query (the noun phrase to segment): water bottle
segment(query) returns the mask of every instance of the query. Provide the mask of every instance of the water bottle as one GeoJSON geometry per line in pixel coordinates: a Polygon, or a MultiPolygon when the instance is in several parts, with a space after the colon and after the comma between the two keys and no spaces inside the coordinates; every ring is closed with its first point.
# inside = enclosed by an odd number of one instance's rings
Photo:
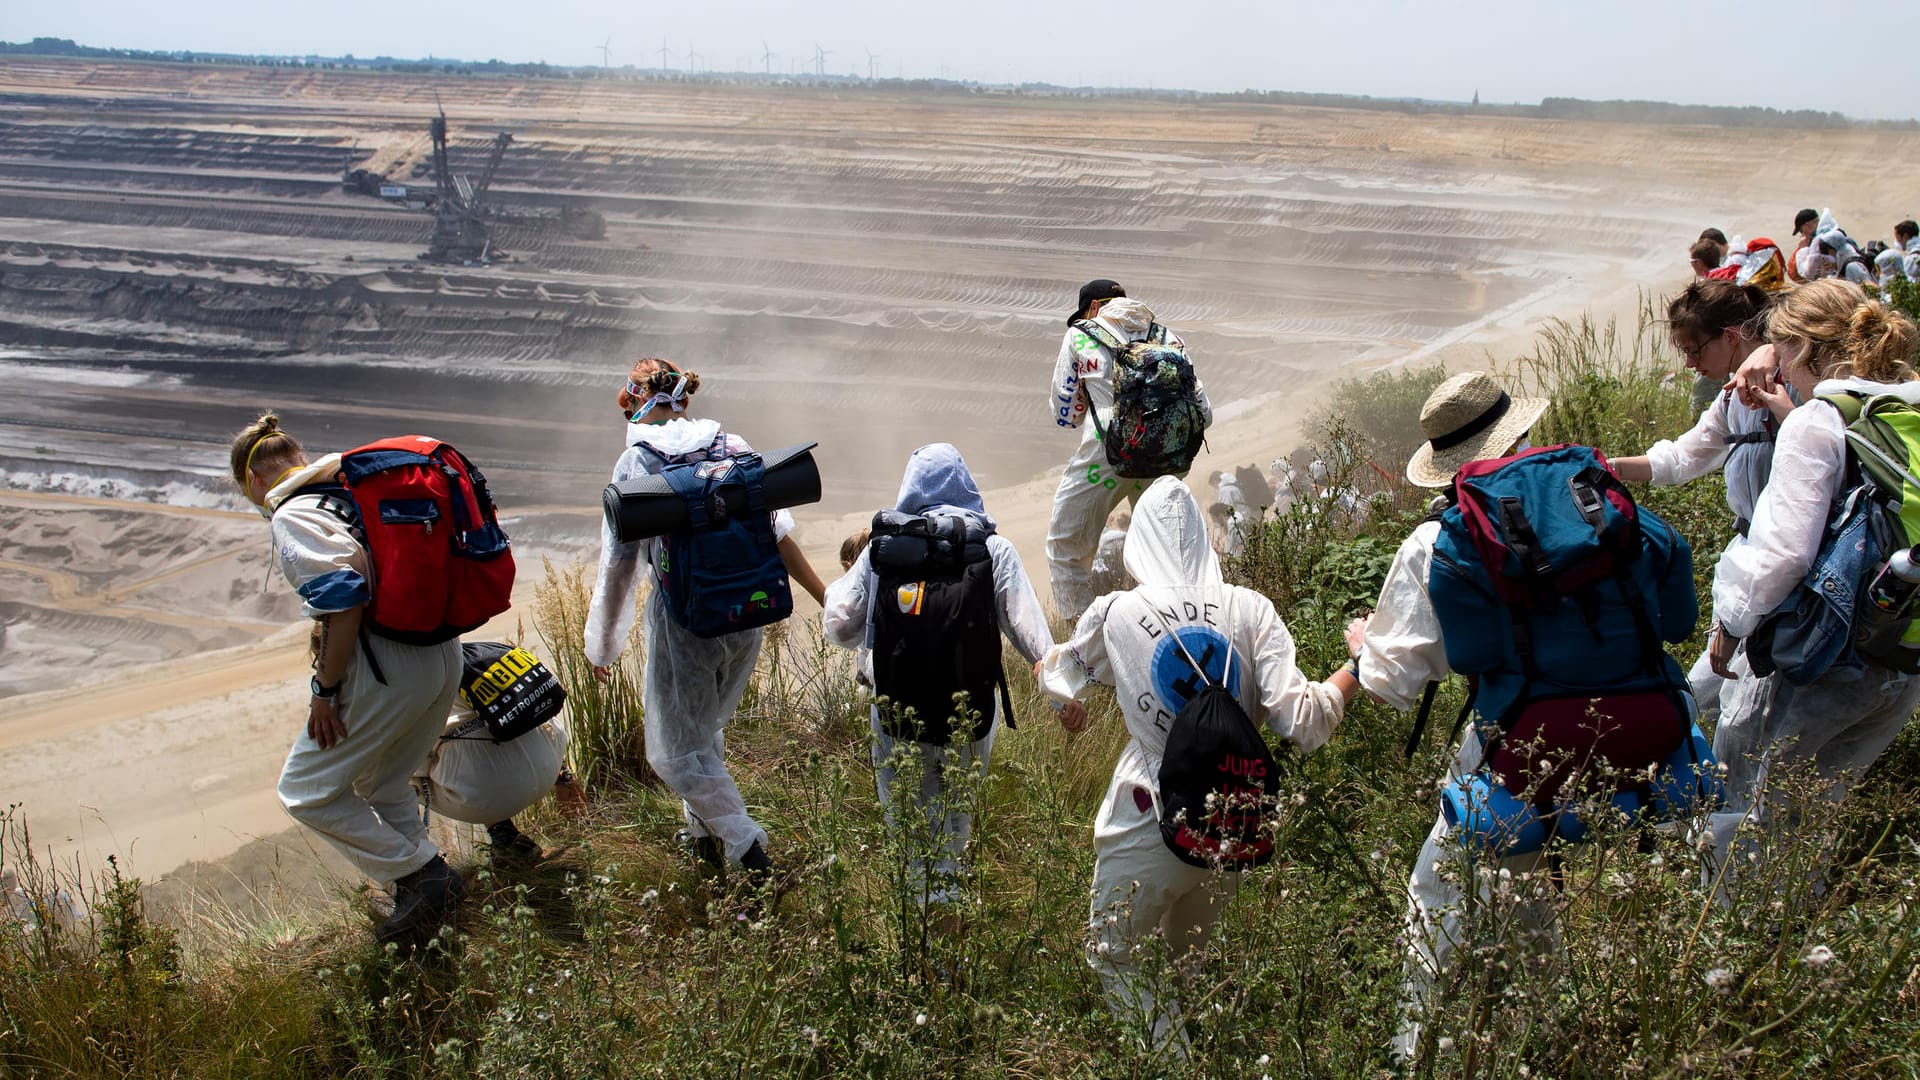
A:
{"type": "Polygon", "coordinates": [[[1920,548],[1896,550],[1868,586],[1867,597],[1875,607],[1888,614],[1900,614],[1907,608],[1920,584],[1920,562],[1916,562],[1916,553],[1920,548]]]}

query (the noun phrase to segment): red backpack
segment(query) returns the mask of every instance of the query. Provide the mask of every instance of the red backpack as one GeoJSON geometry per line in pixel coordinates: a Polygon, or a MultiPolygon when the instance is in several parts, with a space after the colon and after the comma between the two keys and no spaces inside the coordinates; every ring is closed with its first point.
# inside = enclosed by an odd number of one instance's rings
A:
{"type": "Polygon", "coordinates": [[[389,639],[419,645],[442,643],[470,631],[509,608],[515,568],[509,541],[499,525],[483,474],[453,446],[427,436],[410,435],[381,440],[343,453],[338,484],[313,485],[303,490],[343,492],[350,502],[371,561],[371,597],[366,629],[389,639]]]}

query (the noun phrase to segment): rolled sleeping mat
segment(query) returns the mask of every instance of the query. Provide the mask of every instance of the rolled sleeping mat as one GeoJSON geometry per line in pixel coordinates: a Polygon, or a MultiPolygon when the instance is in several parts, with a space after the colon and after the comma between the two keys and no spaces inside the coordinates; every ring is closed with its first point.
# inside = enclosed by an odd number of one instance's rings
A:
{"type": "MultiPolygon", "coordinates": [[[[686,530],[692,524],[684,501],[660,475],[649,475],[608,484],[603,493],[603,513],[617,540],[624,543],[686,530]]],[[[762,455],[762,494],[770,511],[817,502],[822,497],[821,481],[812,452],[818,442],[809,442],[762,455]]],[[[747,512],[744,486],[729,483],[718,489],[730,516],[747,512]]]]}

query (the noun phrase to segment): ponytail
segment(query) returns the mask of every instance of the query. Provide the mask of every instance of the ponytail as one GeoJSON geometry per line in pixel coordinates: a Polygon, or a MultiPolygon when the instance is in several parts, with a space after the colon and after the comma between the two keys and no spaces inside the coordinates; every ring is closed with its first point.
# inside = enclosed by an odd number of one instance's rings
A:
{"type": "Polygon", "coordinates": [[[1875,382],[1892,383],[1909,381],[1915,378],[1913,363],[1916,346],[1920,346],[1920,331],[1909,317],[1877,300],[1868,300],[1852,313],[1846,333],[1838,345],[1838,359],[1832,374],[1853,376],[1875,382]]]}
{"type": "Polygon", "coordinates": [[[247,490],[247,474],[254,465],[298,463],[304,453],[300,443],[280,427],[280,420],[274,412],[268,411],[233,436],[230,451],[230,470],[233,481],[243,492],[247,490]]]}
{"type": "Polygon", "coordinates": [[[701,380],[697,373],[684,370],[670,360],[653,357],[644,357],[634,364],[626,384],[617,396],[618,405],[623,415],[630,417],[636,411],[643,411],[657,395],[664,395],[673,405],[673,412],[683,411],[685,400],[699,390],[701,380]]]}

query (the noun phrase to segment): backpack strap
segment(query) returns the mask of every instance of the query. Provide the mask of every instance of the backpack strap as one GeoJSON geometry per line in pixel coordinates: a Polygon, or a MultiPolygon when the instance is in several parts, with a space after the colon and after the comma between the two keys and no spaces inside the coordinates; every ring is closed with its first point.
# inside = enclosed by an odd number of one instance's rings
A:
{"type": "MultiPolygon", "coordinates": [[[[1078,319],[1070,325],[1090,337],[1098,344],[1104,347],[1117,358],[1126,347],[1126,343],[1122,342],[1108,330],[1092,320],[1078,319]]],[[[1104,443],[1106,437],[1106,427],[1101,423],[1089,397],[1088,404],[1088,415],[1094,426],[1096,433],[1104,443]]]]}
{"type": "Polygon", "coordinates": [[[1440,680],[1431,680],[1426,683],[1417,710],[1414,724],[1405,747],[1405,758],[1409,763],[1413,759],[1428,724],[1434,699],[1440,686],[1440,680]]]}
{"type": "MultiPolygon", "coordinates": [[[[1215,683],[1179,637],[1175,628],[1168,624],[1158,609],[1148,602],[1149,607],[1156,619],[1167,632],[1179,650],[1187,660],[1206,687],[1225,689],[1224,681],[1215,683]]],[[[1229,654],[1223,666],[1223,681],[1227,668],[1232,662],[1231,647],[1229,642],[1229,654]]]]}

